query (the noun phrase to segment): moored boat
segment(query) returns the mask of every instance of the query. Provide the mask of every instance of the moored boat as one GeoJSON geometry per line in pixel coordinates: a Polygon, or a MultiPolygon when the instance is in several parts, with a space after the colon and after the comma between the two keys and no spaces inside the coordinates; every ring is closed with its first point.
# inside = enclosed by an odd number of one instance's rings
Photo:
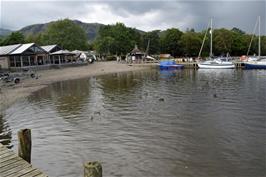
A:
{"type": "Polygon", "coordinates": [[[198,67],[204,69],[233,69],[235,68],[235,64],[232,62],[227,60],[229,59],[226,58],[215,58],[217,59],[209,60],[208,60],[204,62],[198,63],[198,67]]]}
{"type": "Polygon", "coordinates": [[[178,64],[177,65],[175,61],[161,61],[159,64],[159,68],[162,69],[180,69],[184,68],[184,65],[178,64]]]}
{"type": "Polygon", "coordinates": [[[247,62],[245,64],[245,69],[266,69],[266,60],[259,60],[261,61],[257,61],[247,62]]]}
{"type": "MultiPolygon", "coordinates": [[[[210,44],[210,52],[209,57],[210,59],[206,61],[197,63],[198,67],[204,69],[231,69],[235,68],[235,64],[233,62],[229,61],[228,57],[222,57],[224,58],[219,57],[219,58],[212,59],[213,55],[212,46],[212,31],[213,29],[212,24],[212,20],[211,18],[210,25],[210,39],[211,37],[210,44]]],[[[207,30],[205,34],[201,48],[199,53],[198,57],[199,59],[204,45],[204,44],[208,30],[207,30]]],[[[208,27],[209,29],[209,24],[208,27]]]]}
{"type": "MultiPolygon", "coordinates": [[[[259,16],[257,21],[258,23],[258,34],[259,32],[258,37],[259,35],[258,40],[259,38],[258,43],[258,55],[255,59],[250,61],[251,60],[249,60],[243,64],[245,64],[245,69],[266,69],[266,61],[265,57],[263,60],[261,57],[261,44],[260,27],[260,16],[259,16]]],[[[250,49],[252,41],[253,40],[251,40],[249,48],[250,49]]],[[[255,26],[256,28],[257,24],[257,22],[255,26]]],[[[249,50],[248,51],[249,53],[249,50]]]]}

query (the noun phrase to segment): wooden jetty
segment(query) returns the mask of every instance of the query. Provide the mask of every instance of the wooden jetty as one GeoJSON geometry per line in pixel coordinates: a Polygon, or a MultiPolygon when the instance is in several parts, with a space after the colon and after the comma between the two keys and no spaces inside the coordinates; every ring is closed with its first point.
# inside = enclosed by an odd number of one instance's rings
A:
{"type": "Polygon", "coordinates": [[[8,149],[3,145],[0,142],[0,177],[49,177],[46,175],[38,169],[33,167],[31,167],[33,166],[21,158],[16,155],[12,150],[8,149]]]}
{"type": "MultiPolygon", "coordinates": [[[[129,66],[137,66],[146,67],[157,68],[158,66],[158,62],[150,62],[148,63],[137,63],[129,64],[129,66]]],[[[187,69],[198,69],[198,67],[197,62],[177,62],[175,63],[184,65],[184,68],[187,69]]],[[[233,62],[235,65],[235,69],[243,69],[245,66],[243,62],[235,61],[237,62],[233,62]]]]}
{"type": "MultiPolygon", "coordinates": [[[[31,161],[31,149],[32,145],[31,134],[31,130],[29,129],[21,129],[18,133],[18,139],[19,143],[18,148],[18,156],[12,151],[0,143],[0,177],[49,177],[46,175],[38,169],[33,167],[30,163],[31,161]]],[[[102,177],[102,166],[99,162],[95,161],[93,162],[86,162],[84,165],[84,177],[102,177]]]]}

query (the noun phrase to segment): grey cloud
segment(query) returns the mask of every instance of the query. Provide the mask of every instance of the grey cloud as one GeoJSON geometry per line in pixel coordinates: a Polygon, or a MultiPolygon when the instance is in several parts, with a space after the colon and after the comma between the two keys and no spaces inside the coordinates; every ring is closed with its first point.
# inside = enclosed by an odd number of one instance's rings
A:
{"type": "Polygon", "coordinates": [[[111,23],[122,20],[126,25],[146,30],[159,29],[164,29],[174,27],[184,30],[187,28],[194,28],[199,31],[205,28],[211,16],[214,20],[214,26],[218,28],[224,27],[227,28],[237,27],[248,32],[251,32],[254,26],[257,16],[261,15],[262,23],[262,31],[265,35],[265,23],[266,1],[201,1],[197,0],[191,1],[152,1],[148,0],[142,1],[90,1],[70,1],[66,0],[57,2],[53,1],[45,1],[35,2],[29,1],[17,2],[15,1],[11,2],[3,1],[1,5],[1,28],[18,29],[27,25],[38,23],[42,23],[62,18],[78,19],[82,19],[86,22],[96,22],[89,18],[93,15],[97,17],[93,19],[100,22],[111,23]],[[105,12],[93,11],[95,5],[108,7],[103,10],[108,10],[113,16],[106,20],[106,16],[102,17],[97,15],[105,12]],[[151,15],[149,14],[155,14],[154,19],[150,19],[154,16],[145,18],[143,17],[151,15]]]}
{"type": "Polygon", "coordinates": [[[84,11],[84,6],[86,9],[87,3],[83,2],[68,2],[70,1],[64,2],[37,2],[27,1],[19,2],[13,1],[7,2],[9,1],[3,1],[1,8],[1,20],[0,27],[5,28],[13,29],[18,29],[30,24],[49,22],[49,21],[64,18],[78,18],[81,16],[86,14],[86,11],[84,11]]]}

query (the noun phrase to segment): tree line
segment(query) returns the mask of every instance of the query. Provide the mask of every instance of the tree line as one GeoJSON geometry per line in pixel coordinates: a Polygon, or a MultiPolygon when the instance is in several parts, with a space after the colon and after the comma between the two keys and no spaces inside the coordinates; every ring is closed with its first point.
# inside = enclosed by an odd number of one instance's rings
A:
{"type": "MultiPolygon", "coordinates": [[[[100,28],[95,41],[93,43],[89,43],[85,32],[82,28],[68,19],[59,20],[50,24],[44,32],[36,34],[32,34],[25,36],[19,32],[13,32],[8,36],[0,39],[0,45],[7,45],[19,43],[32,42],[42,45],[57,44],[66,49],[71,50],[96,50],[99,54],[108,55],[125,55],[131,51],[134,47],[136,43],[141,50],[146,51],[149,42],[149,48],[148,53],[151,55],[156,55],[162,53],[170,54],[175,57],[183,56],[192,57],[197,57],[201,47],[206,30],[196,33],[194,29],[188,29],[184,32],[183,32],[176,28],[168,29],[164,31],[156,30],[148,32],[140,31],[134,28],[127,27],[122,23],[118,23],[111,25],[107,25],[100,28]]],[[[213,52],[215,56],[224,55],[228,53],[232,56],[239,56],[247,54],[248,49],[252,36],[237,28],[234,28],[230,30],[223,28],[213,30],[213,52]]],[[[255,36],[251,46],[249,54],[252,55],[257,55],[258,47],[258,36],[255,36]]],[[[209,55],[210,41],[210,36],[207,35],[202,52],[203,57],[209,55]]],[[[261,55],[266,55],[266,36],[261,36],[261,55]]]]}

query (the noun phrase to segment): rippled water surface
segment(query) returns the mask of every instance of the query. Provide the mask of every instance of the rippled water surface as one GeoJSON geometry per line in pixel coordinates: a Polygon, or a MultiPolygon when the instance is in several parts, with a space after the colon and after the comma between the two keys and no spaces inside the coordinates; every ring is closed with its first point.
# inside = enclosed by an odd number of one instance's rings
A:
{"type": "Polygon", "coordinates": [[[32,128],[33,146],[32,163],[51,176],[74,177],[82,176],[84,162],[97,160],[101,162],[103,166],[104,176],[131,177],[160,177],[173,176],[188,177],[192,176],[213,177],[262,177],[266,175],[266,71],[222,70],[224,71],[199,70],[165,71],[152,70],[115,74],[78,80],[55,83],[35,93],[30,97],[15,104],[7,110],[0,118],[0,140],[17,151],[17,131],[22,128],[32,128]]]}

